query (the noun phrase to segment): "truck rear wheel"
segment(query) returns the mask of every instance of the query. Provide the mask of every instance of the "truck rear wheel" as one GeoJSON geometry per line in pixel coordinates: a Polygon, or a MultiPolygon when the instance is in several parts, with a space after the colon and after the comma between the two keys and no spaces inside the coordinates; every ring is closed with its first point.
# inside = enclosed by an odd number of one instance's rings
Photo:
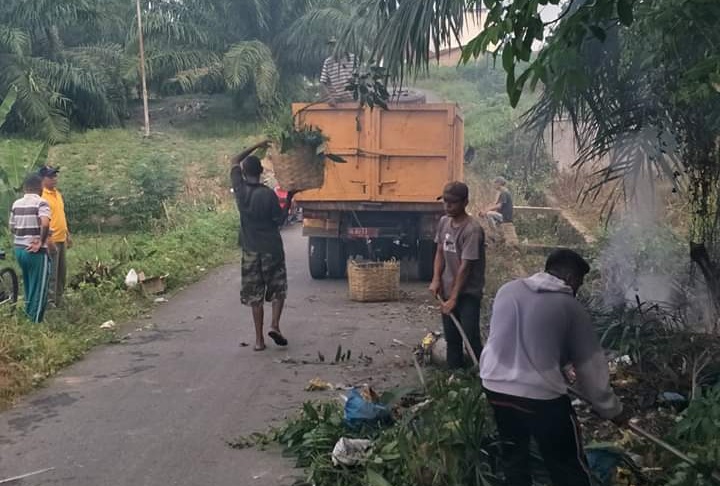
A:
{"type": "Polygon", "coordinates": [[[308,244],[308,258],[310,275],[314,279],[325,279],[327,272],[327,264],[326,260],[327,254],[327,243],[324,238],[310,237],[308,244]]]}
{"type": "Polygon", "coordinates": [[[346,276],[347,262],[346,248],[344,242],[339,238],[331,238],[327,240],[327,269],[329,277],[337,279],[343,278],[346,276]]]}
{"type": "Polygon", "coordinates": [[[433,268],[436,249],[436,244],[431,240],[424,239],[419,241],[418,246],[418,278],[422,281],[431,281],[433,276],[433,268]]]}

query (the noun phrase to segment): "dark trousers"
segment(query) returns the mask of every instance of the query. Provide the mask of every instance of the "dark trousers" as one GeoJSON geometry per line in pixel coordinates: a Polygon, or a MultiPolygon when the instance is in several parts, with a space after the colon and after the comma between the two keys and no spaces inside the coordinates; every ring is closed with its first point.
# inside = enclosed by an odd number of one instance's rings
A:
{"type": "Polygon", "coordinates": [[[50,279],[49,296],[49,301],[60,307],[65,288],[67,271],[66,260],[66,242],[55,243],[56,250],[54,252],[50,252],[50,256],[52,263],[52,270],[50,279]]]}
{"type": "Polygon", "coordinates": [[[532,479],[530,461],[530,438],[535,440],[554,486],[591,486],[591,476],[583,448],[579,425],[570,400],[567,396],[551,400],[537,400],[505,395],[486,390],[486,395],[493,408],[502,446],[501,458],[507,486],[532,486],[532,479]]]}
{"type": "MultiPolygon", "coordinates": [[[[481,299],[471,295],[464,294],[459,296],[456,308],[453,313],[460,322],[474,352],[478,359],[482,350],[482,346],[480,334],[480,317],[481,299]]],[[[462,338],[451,318],[447,315],[443,315],[443,326],[444,334],[447,345],[447,364],[450,369],[455,369],[462,368],[464,364],[464,347],[462,338]]]]}

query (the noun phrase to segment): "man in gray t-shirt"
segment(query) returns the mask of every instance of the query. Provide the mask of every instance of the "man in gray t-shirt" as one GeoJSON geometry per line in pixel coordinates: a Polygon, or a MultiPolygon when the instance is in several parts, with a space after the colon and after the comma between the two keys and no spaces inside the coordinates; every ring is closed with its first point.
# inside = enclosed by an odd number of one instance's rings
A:
{"type": "Polygon", "coordinates": [[[439,222],[435,241],[437,245],[433,278],[430,289],[433,294],[442,297],[445,301],[442,307],[444,332],[447,345],[447,362],[451,369],[461,368],[463,364],[463,343],[462,338],[451,319],[449,314],[454,314],[459,320],[476,356],[480,356],[482,349],[480,334],[480,307],[483,294],[485,267],[485,245],[483,229],[477,220],[468,214],[466,210],[469,200],[468,186],[461,182],[452,182],[445,186],[442,198],[445,206],[446,215],[439,222]]]}

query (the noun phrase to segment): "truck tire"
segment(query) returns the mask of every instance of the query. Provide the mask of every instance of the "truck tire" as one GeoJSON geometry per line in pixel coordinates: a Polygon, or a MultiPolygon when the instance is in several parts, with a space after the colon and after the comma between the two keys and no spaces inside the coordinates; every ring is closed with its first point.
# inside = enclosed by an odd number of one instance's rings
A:
{"type": "Polygon", "coordinates": [[[339,238],[329,238],[327,241],[327,265],[328,277],[336,279],[340,279],[346,277],[347,261],[346,250],[344,242],[339,238]]]}
{"type": "Polygon", "coordinates": [[[308,243],[308,258],[310,275],[314,279],[325,279],[327,272],[327,264],[326,260],[327,254],[327,244],[325,238],[310,237],[308,243]]]}
{"type": "Polygon", "coordinates": [[[436,250],[436,244],[431,240],[424,239],[419,241],[418,246],[418,255],[417,259],[418,269],[418,276],[419,280],[428,282],[432,280],[433,274],[434,257],[436,250]]]}

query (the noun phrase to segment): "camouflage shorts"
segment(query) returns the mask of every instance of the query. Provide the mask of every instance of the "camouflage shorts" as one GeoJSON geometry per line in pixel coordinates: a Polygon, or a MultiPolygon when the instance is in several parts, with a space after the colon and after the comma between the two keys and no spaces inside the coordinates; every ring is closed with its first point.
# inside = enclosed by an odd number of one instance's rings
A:
{"type": "Polygon", "coordinates": [[[250,252],[243,250],[241,270],[242,279],[241,298],[242,304],[250,306],[285,298],[287,293],[287,275],[284,255],[275,255],[263,253],[250,252]]]}

